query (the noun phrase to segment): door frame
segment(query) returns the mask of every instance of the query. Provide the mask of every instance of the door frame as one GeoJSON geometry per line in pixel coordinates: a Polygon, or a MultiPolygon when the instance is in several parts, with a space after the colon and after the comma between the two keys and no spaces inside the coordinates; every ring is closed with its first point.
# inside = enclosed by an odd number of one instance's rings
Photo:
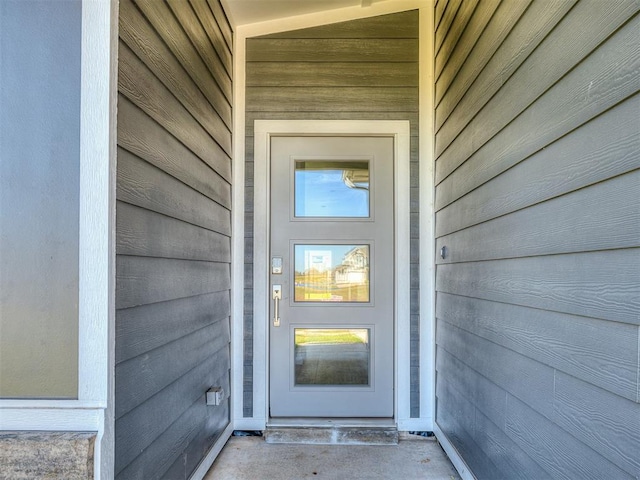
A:
{"type": "Polygon", "coordinates": [[[253,307],[254,417],[263,418],[265,427],[269,419],[269,309],[270,301],[269,292],[270,218],[269,212],[270,190],[270,141],[272,136],[290,135],[295,136],[313,135],[332,136],[388,136],[394,138],[394,231],[395,235],[394,264],[395,271],[394,290],[394,388],[394,420],[409,419],[410,413],[410,207],[410,121],[357,120],[256,120],[254,126],[254,220],[253,289],[253,307]]]}

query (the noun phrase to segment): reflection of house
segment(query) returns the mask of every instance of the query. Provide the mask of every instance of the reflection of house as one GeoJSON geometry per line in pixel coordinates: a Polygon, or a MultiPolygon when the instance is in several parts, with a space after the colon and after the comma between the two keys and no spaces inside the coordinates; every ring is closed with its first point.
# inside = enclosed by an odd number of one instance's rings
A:
{"type": "Polygon", "coordinates": [[[360,162],[363,166],[363,168],[353,169],[344,170],[342,174],[342,180],[349,188],[367,190],[369,189],[369,170],[367,162],[360,162]]]}
{"type": "Polygon", "coordinates": [[[335,268],[335,284],[365,284],[368,280],[369,262],[368,247],[364,246],[358,246],[346,253],[343,259],[343,263],[335,268]]]}

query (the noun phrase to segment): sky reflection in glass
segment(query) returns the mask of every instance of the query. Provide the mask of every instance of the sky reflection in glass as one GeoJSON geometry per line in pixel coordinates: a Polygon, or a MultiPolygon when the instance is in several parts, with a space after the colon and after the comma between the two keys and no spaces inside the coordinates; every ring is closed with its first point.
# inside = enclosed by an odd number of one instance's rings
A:
{"type": "Polygon", "coordinates": [[[295,217],[369,217],[369,166],[367,161],[296,161],[295,182],[295,217]]]}

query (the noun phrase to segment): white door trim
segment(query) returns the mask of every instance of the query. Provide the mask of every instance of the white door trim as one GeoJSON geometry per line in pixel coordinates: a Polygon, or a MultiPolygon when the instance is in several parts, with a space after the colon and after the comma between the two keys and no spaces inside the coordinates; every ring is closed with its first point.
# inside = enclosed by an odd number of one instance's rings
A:
{"type": "Polygon", "coordinates": [[[333,135],[394,136],[394,215],[396,248],[394,253],[395,277],[395,393],[395,418],[399,426],[410,420],[410,219],[410,125],[408,121],[374,121],[257,120],[254,126],[255,157],[254,197],[253,316],[253,401],[254,415],[251,422],[255,429],[265,428],[268,418],[268,327],[269,322],[268,273],[269,251],[270,146],[270,136],[275,135],[304,135],[308,134],[333,135]]]}

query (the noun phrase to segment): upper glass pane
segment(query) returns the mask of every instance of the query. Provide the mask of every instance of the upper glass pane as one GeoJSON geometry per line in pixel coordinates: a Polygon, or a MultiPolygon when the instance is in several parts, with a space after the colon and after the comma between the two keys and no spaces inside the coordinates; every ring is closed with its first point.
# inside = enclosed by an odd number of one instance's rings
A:
{"type": "Polygon", "coordinates": [[[369,193],[370,182],[369,161],[365,160],[300,160],[295,162],[295,217],[352,217],[365,218],[370,216],[369,193]]]}
{"type": "Polygon", "coordinates": [[[299,302],[369,302],[369,245],[295,245],[294,252],[295,259],[294,290],[294,301],[299,302]]]}

